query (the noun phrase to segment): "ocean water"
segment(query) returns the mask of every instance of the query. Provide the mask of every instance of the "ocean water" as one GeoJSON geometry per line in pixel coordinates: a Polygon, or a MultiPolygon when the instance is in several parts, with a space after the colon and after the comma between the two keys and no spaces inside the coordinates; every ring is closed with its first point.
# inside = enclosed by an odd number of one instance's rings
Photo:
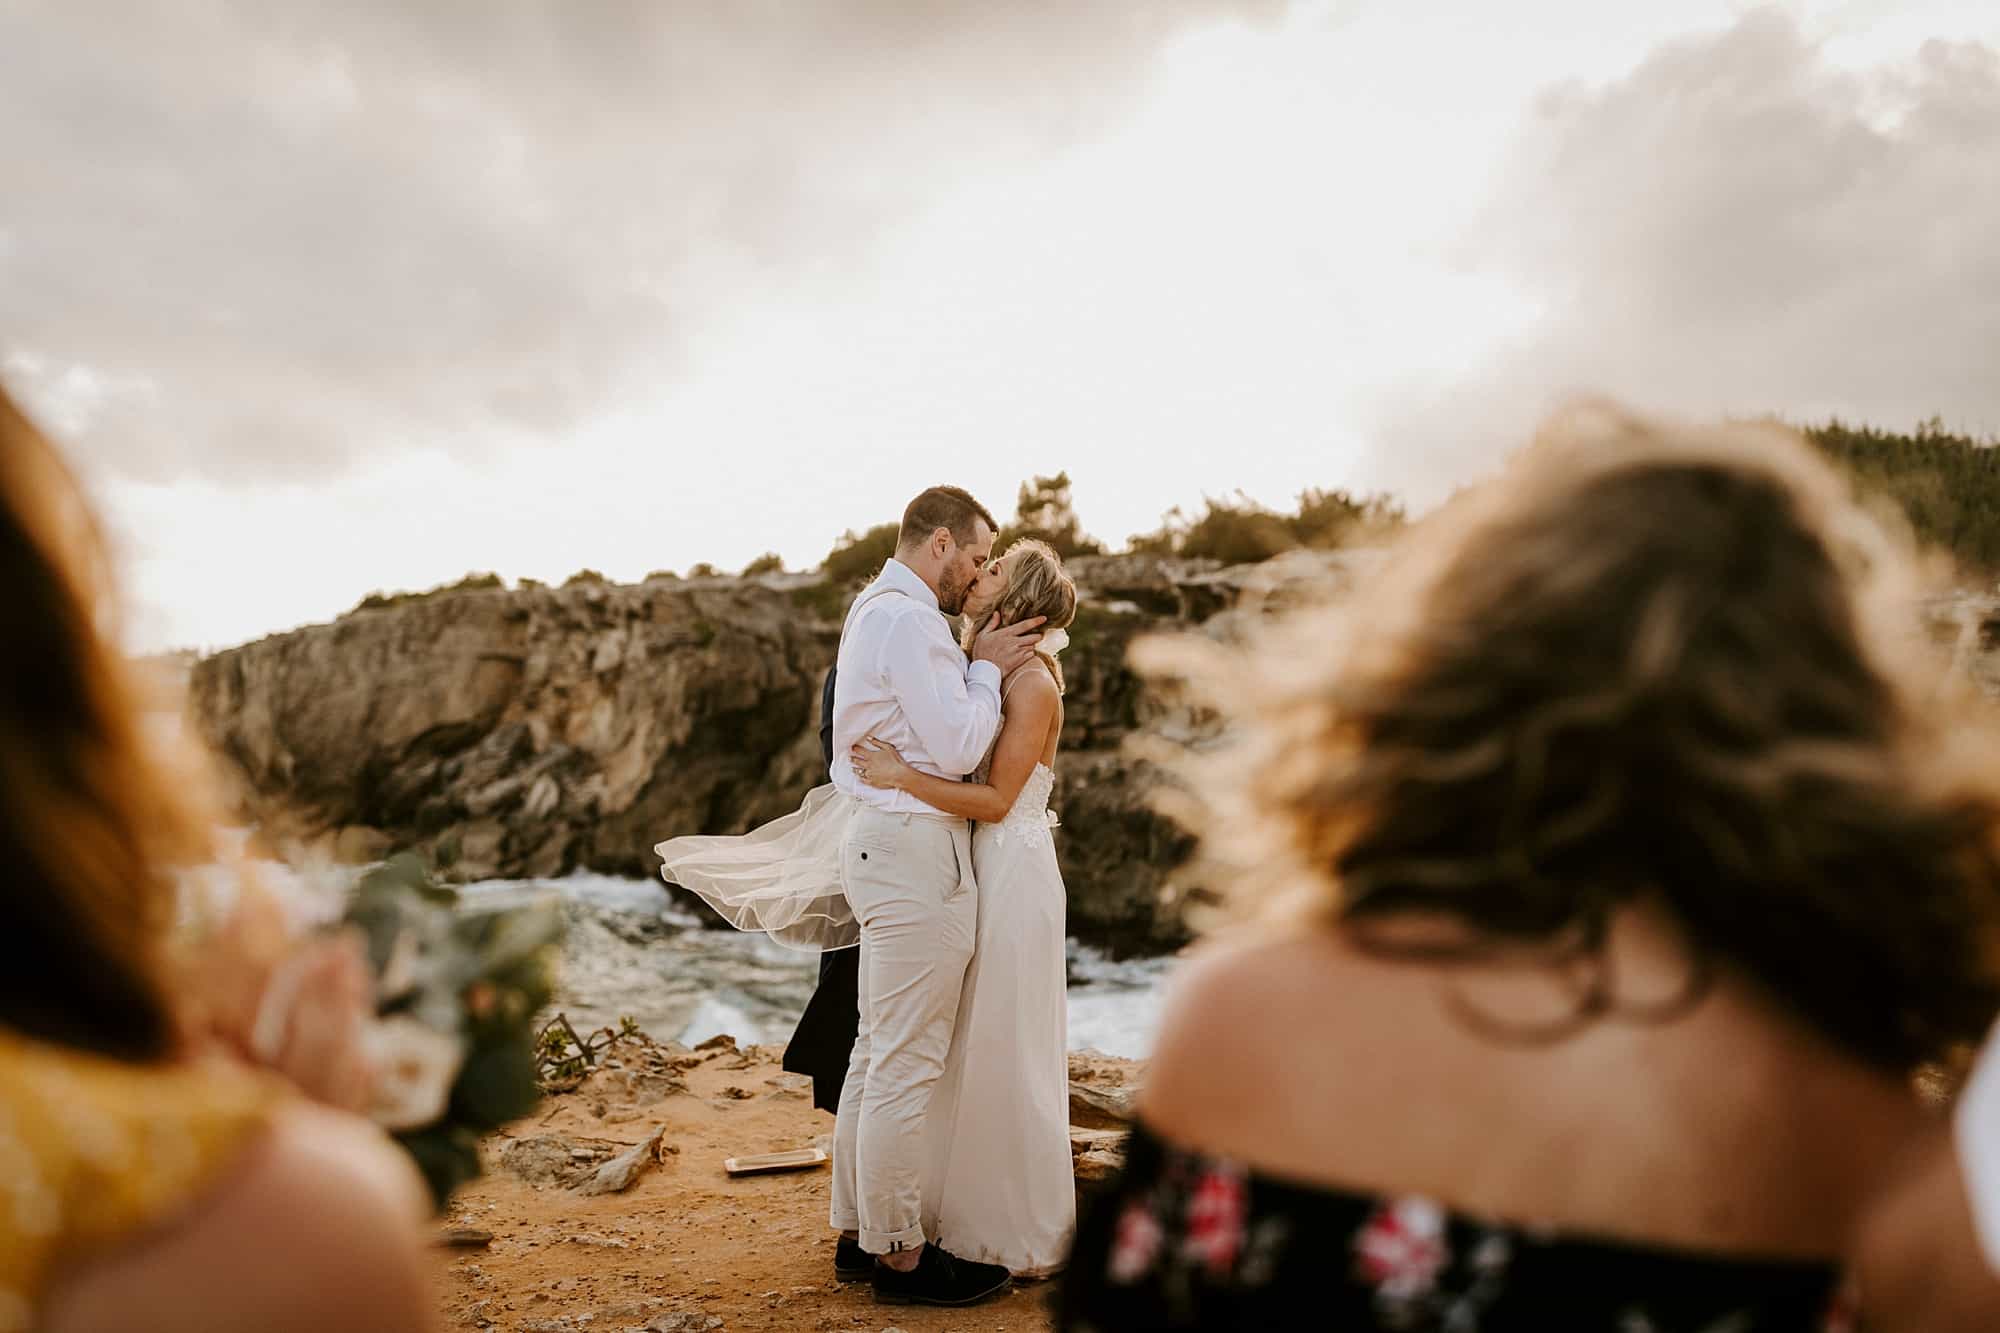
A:
{"type": "MultiPolygon", "coordinates": [[[[569,925],[556,1005],[581,1032],[615,1024],[628,1015],[654,1036],[692,1044],[723,1033],[749,1044],[786,1041],[817,980],[818,955],[790,951],[763,936],[709,928],[656,882],[581,873],[548,881],[484,881],[467,887],[467,894],[493,900],[554,893],[564,899],[569,925]]],[[[1068,954],[1070,1047],[1137,1059],[1149,1055],[1160,1011],[1162,982],[1173,960],[1158,958],[1117,961],[1072,939],[1068,954]]]]}

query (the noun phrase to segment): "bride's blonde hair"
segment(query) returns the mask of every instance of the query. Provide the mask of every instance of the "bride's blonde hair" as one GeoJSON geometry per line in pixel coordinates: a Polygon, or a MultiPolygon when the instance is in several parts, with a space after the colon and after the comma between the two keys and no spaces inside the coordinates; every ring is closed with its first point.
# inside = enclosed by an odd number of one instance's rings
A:
{"type": "MultiPolygon", "coordinates": [[[[1036,616],[1046,617],[1043,632],[1066,628],[1074,621],[1078,599],[1075,583],[1064,569],[1060,556],[1044,541],[1024,537],[1010,544],[1004,556],[1008,561],[1006,586],[994,608],[1003,626],[1036,616]]],[[[1066,687],[1064,675],[1055,655],[1037,652],[1062,692],[1066,687]]],[[[984,623],[965,625],[963,642],[967,649],[984,623]]]]}

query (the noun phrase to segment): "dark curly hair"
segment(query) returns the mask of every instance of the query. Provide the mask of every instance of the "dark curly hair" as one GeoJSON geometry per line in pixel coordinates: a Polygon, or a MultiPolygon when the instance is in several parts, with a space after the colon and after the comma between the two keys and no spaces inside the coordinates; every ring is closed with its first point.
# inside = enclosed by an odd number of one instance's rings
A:
{"type": "Polygon", "coordinates": [[[1877,1067],[1906,1069],[1981,1036],[2000,1008],[1994,946],[2000,913],[2000,773],[1983,709],[1955,707],[1940,673],[1919,656],[1912,563],[1803,442],[1774,427],[1670,428],[1596,404],[1559,417],[1497,480],[1464,495],[1417,528],[1374,584],[1341,608],[1294,621],[1207,672],[1216,698],[1244,724],[1229,775],[1198,787],[1212,814],[1204,844],[1218,858],[1290,878],[1314,909],[1374,953],[1451,961],[1523,956],[1581,969],[1576,1022],[1621,1010],[1604,945],[1614,912],[1630,903],[1662,905],[1692,943],[1691,1005],[1716,964],[1744,973],[1838,1045],[1877,1067]],[[1393,928],[1422,917],[1450,923],[1442,940],[1393,928]]]}

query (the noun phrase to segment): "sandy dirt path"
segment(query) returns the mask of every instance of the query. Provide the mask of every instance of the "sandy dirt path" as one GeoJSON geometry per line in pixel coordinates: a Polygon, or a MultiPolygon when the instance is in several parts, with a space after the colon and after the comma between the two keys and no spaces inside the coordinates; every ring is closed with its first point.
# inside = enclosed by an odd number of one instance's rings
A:
{"type": "MultiPolygon", "coordinates": [[[[730,1156],[826,1145],[833,1118],[811,1106],[804,1080],[780,1070],[781,1048],[717,1046],[695,1051],[641,1041],[614,1046],[600,1071],[484,1145],[488,1173],[458,1194],[441,1226],[491,1233],[484,1247],[438,1249],[433,1256],[433,1286],[443,1328],[493,1328],[504,1333],[627,1333],[631,1330],[778,1330],[1031,1331],[1048,1329],[1047,1284],[1024,1285],[979,1308],[952,1311],[876,1305],[866,1282],[842,1287],[832,1279],[833,1236],[826,1226],[828,1168],[781,1175],[730,1178],[721,1165],[730,1156]],[[660,1131],[663,1148],[628,1190],[588,1198],[573,1184],[660,1131]]],[[[1137,1075],[1131,1062],[1080,1055],[1071,1072],[1116,1099],[1137,1075]]],[[[1079,1143],[1105,1140],[1115,1127],[1085,1112],[1079,1143]]],[[[1083,1154],[1080,1175],[1101,1175],[1111,1159],[1102,1151],[1083,1154]]]]}

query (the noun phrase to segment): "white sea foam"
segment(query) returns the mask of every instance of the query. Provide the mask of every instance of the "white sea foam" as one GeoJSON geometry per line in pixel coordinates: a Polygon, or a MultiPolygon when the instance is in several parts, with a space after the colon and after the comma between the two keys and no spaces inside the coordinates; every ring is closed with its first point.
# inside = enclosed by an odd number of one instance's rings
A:
{"type": "MultiPolygon", "coordinates": [[[[763,936],[710,927],[658,883],[589,873],[547,881],[489,881],[467,886],[471,896],[559,891],[573,906],[558,1003],[579,1027],[611,1026],[628,1013],[650,1032],[691,1042],[726,1033],[744,1042],[785,1042],[817,981],[818,956],[785,949],[763,936]]],[[[1161,983],[1173,960],[1164,958],[1114,960],[1099,950],[1071,941],[1068,953],[1071,1048],[1139,1058],[1150,1052],[1159,1012],[1161,983]]]]}
{"type": "Polygon", "coordinates": [[[1069,1043],[1071,1050],[1095,1050],[1120,1057],[1143,1058],[1151,1054],[1157,1031],[1165,984],[1175,960],[1168,956],[1115,961],[1103,952],[1072,940],[1069,951],[1069,1043]]]}
{"type": "MultiPolygon", "coordinates": [[[[657,881],[580,872],[553,880],[489,880],[464,886],[468,899],[493,903],[557,891],[569,905],[570,922],[556,1002],[581,1032],[615,1024],[628,1015],[651,1033],[692,1043],[725,1033],[744,1043],[786,1042],[817,981],[818,956],[785,949],[764,936],[714,928],[657,881]]],[[[1174,960],[1167,958],[1118,959],[1072,940],[1068,950],[1070,1047],[1141,1059],[1150,1052],[1159,1016],[1162,983],[1174,960]]],[[[255,868],[302,926],[331,919],[361,871],[331,866],[299,869],[259,861],[255,868]]],[[[200,897],[225,891],[221,877],[198,876],[200,897]]]]}

